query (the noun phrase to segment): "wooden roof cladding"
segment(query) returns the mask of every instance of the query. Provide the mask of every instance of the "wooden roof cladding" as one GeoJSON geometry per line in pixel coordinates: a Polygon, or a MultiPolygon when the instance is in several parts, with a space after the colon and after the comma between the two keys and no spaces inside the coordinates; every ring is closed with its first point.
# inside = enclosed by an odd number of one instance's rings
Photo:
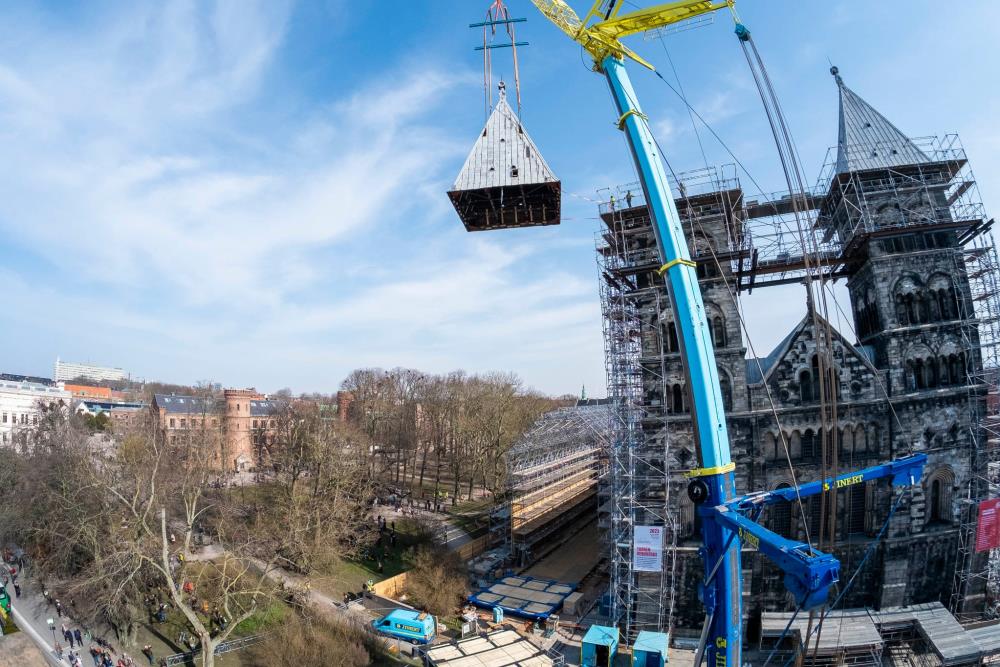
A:
{"type": "Polygon", "coordinates": [[[501,92],[500,98],[448,195],[467,230],[474,231],[559,224],[561,212],[561,184],[549,167],[501,92]]]}

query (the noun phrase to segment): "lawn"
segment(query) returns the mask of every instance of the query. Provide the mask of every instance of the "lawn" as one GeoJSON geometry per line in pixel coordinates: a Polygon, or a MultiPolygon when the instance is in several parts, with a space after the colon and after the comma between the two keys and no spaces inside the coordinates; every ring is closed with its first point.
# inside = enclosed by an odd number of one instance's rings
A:
{"type": "Polygon", "coordinates": [[[378,562],[372,558],[361,557],[349,560],[342,560],[328,567],[319,568],[309,575],[310,582],[315,589],[339,601],[347,592],[356,593],[362,591],[366,582],[370,579],[377,583],[408,570],[412,565],[411,559],[412,551],[415,547],[431,539],[425,528],[417,521],[407,518],[396,519],[397,541],[396,545],[387,551],[383,548],[382,572],[378,572],[378,562]]]}

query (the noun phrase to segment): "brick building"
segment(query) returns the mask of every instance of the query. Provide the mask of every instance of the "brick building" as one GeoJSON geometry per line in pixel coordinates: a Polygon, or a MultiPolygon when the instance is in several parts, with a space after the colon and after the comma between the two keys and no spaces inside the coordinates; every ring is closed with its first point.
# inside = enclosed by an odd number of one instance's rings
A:
{"type": "MultiPolygon", "coordinates": [[[[985,564],[970,548],[977,499],[983,497],[991,418],[987,395],[995,392],[998,332],[997,268],[986,221],[964,153],[953,137],[917,144],[837,78],[840,101],[840,142],[815,192],[764,200],[746,200],[737,181],[710,171],[681,184],[677,205],[697,270],[715,350],[739,492],[775,489],[793,483],[788,458],[799,484],[819,478],[823,460],[844,472],[919,451],[930,456],[923,481],[900,505],[877,551],[844,601],[844,606],[886,607],[940,600],[957,613],[974,614],[984,606],[985,564]],[[739,292],[802,281],[808,271],[829,280],[846,279],[851,311],[825,320],[803,295],[803,318],[768,355],[748,358],[737,302],[739,292]],[[819,235],[813,252],[804,254],[796,239],[760,231],[786,225],[798,207],[819,235]]],[[[599,252],[610,395],[616,399],[621,424],[605,494],[619,501],[608,504],[611,590],[615,617],[631,639],[642,629],[661,630],[673,624],[698,628],[704,615],[696,594],[701,576],[699,524],[681,473],[697,465],[677,331],[663,281],[656,276],[656,246],[645,205],[630,205],[605,207],[599,252]],[[631,568],[631,526],[665,525],[667,555],[661,573],[636,572],[631,568]]],[[[887,486],[870,483],[851,487],[837,494],[833,552],[849,576],[888,515],[891,496],[887,486]]],[[[764,609],[791,608],[778,570],[755,552],[744,551],[745,610],[752,616],[764,609]]],[[[819,497],[802,506],[777,506],[761,519],[777,532],[803,540],[820,534],[819,497]]]]}
{"type": "Polygon", "coordinates": [[[156,425],[167,441],[174,444],[202,429],[220,437],[220,465],[230,470],[245,471],[255,467],[262,459],[266,447],[273,438],[276,425],[276,419],[282,405],[281,401],[271,400],[252,389],[225,389],[221,399],[214,396],[185,396],[156,394],[150,407],[156,425]]]}

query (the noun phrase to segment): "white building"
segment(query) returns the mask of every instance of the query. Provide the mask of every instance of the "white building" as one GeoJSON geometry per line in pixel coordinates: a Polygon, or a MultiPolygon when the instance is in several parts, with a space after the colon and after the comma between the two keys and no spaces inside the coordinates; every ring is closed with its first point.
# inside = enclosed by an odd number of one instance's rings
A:
{"type": "Polygon", "coordinates": [[[61,361],[57,358],[54,371],[54,378],[55,382],[69,381],[82,377],[95,381],[111,381],[126,380],[128,376],[124,369],[104,367],[88,364],[61,361]]]}
{"type": "Polygon", "coordinates": [[[32,430],[39,422],[42,407],[55,404],[61,401],[69,407],[72,397],[71,393],[65,390],[61,383],[55,386],[31,382],[19,382],[0,379],[0,446],[9,445],[18,441],[18,436],[32,430]]]}

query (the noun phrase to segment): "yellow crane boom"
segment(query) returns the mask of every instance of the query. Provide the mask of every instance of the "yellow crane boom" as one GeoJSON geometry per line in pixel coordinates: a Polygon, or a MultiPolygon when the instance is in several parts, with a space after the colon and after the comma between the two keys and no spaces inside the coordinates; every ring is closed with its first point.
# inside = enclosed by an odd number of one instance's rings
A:
{"type": "Polygon", "coordinates": [[[728,7],[732,8],[735,0],[684,0],[652,6],[619,16],[623,2],[619,1],[612,6],[611,10],[602,15],[601,9],[606,0],[597,0],[582,21],[576,13],[564,0],[532,0],[533,4],[553,23],[575,41],[581,44],[593,58],[597,67],[608,55],[620,58],[627,57],[652,70],[653,66],[633,51],[621,44],[620,39],[627,36],[659,28],[728,7]]]}

